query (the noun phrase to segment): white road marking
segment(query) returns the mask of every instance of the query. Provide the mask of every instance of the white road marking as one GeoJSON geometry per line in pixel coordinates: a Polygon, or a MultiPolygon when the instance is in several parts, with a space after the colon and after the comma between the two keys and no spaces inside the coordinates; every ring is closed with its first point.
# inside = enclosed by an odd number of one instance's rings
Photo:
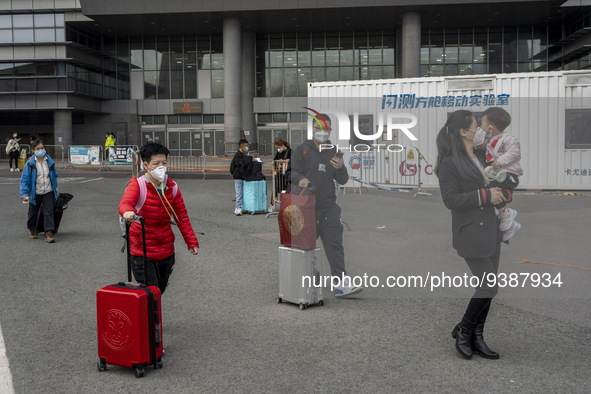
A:
{"type": "MultiPolygon", "coordinates": [[[[90,182],[98,180],[103,179],[103,177],[96,178],[90,179],[90,180],[84,177],[58,177],[58,181],[61,185],[61,183],[83,183],[90,182]]],[[[16,185],[20,184],[20,178],[0,178],[0,185],[16,185]]]]}
{"type": "Polygon", "coordinates": [[[83,181],[77,182],[81,184],[84,183],[92,182],[94,181],[101,180],[104,178],[100,177],[98,178],[96,178],[83,181]]]}
{"type": "Polygon", "coordinates": [[[1,326],[0,327],[0,393],[5,394],[13,394],[14,391],[11,372],[10,372],[8,360],[5,353],[5,346],[2,333],[1,326]]]}

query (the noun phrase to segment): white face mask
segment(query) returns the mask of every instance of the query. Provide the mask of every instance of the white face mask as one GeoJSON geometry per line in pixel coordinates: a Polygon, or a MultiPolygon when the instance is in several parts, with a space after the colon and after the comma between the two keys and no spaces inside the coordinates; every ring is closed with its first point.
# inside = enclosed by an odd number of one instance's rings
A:
{"type": "Polygon", "coordinates": [[[279,153],[283,152],[283,148],[277,148],[277,150],[279,153]]]}
{"type": "Polygon", "coordinates": [[[166,174],[167,168],[166,166],[159,166],[154,169],[155,170],[150,171],[150,173],[154,179],[158,180],[156,181],[162,182],[164,179],[166,174]]]}
{"type": "Polygon", "coordinates": [[[317,142],[322,143],[323,143],[327,142],[329,137],[330,133],[325,131],[321,131],[314,133],[314,138],[317,142]]]}
{"type": "Polygon", "coordinates": [[[486,132],[480,127],[477,127],[475,134],[473,138],[467,137],[471,139],[472,139],[473,143],[474,146],[478,146],[483,144],[485,141],[486,136],[486,132]]]}

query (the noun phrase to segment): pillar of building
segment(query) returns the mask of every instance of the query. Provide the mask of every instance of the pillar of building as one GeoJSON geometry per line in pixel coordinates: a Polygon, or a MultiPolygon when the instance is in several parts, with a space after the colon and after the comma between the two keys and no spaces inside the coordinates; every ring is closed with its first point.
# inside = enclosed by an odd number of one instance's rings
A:
{"type": "Polygon", "coordinates": [[[63,145],[66,152],[67,152],[68,146],[72,144],[72,110],[54,110],[54,145],[63,145]]]}
{"type": "Polygon", "coordinates": [[[237,149],[237,143],[240,137],[240,130],[242,130],[242,74],[241,33],[240,20],[236,17],[226,17],[223,21],[223,42],[224,64],[224,124],[225,152],[227,156],[237,149]]]}
{"type": "Polygon", "coordinates": [[[419,77],[421,74],[420,66],[421,50],[421,17],[419,12],[409,12],[402,15],[402,35],[400,57],[400,77],[419,77]]]}
{"type": "Polygon", "coordinates": [[[242,32],[242,92],[242,129],[250,133],[246,136],[250,143],[257,143],[256,124],[254,112],[254,102],[256,83],[255,60],[255,37],[254,33],[248,32],[242,32]]]}

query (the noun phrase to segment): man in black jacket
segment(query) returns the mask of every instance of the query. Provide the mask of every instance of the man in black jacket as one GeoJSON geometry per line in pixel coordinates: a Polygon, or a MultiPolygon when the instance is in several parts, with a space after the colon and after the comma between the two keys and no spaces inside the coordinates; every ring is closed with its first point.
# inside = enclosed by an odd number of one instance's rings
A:
{"type": "Polygon", "coordinates": [[[313,130],[314,138],[305,142],[293,150],[288,169],[291,173],[291,183],[302,187],[315,186],[317,231],[317,235],[321,238],[333,278],[340,278],[336,283],[335,297],[344,297],[359,293],[363,289],[359,287],[353,287],[345,269],[345,261],[343,243],[343,225],[341,221],[341,209],[336,202],[335,180],[342,185],[346,184],[348,180],[348,173],[341,157],[336,156],[338,150],[334,147],[329,149],[330,142],[328,138],[332,129],[330,119],[324,114],[322,125],[314,124],[313,130]]]}
{"type": "Polygon", "coordinates": [[[243,190],[243,182],[251,164],[252,158],[247,155],[249,142],[241,138],[239,142],[239,149],[234,156],[230,166],[230,171],[234,179],[235,192],[236,196],[235,210],[234,212],[236,216],[242,216],[243,190]]]}

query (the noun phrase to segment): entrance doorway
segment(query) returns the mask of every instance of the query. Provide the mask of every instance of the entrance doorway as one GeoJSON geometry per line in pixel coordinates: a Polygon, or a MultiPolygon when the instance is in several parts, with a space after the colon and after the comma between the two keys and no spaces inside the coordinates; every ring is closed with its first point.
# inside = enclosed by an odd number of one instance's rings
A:
{"type": "Polygon", "coordinates": [[[155,142],[165,145],[170,151],[171,156],[186,156],[198,157],[203,155],[216,156],[220,156],[224,154],[224,131],[213,129],[178,129],[166,131],[162,130],[144,130],[142,132],[142,143],[155,142]]]}
{"type": "Polygon", "coordinates": [[[258,132],[258,150],[260,155],[264,156],[275,155],[275,150],[274,141],[277,139],[282,139],[288,142],[288,132],[286,128],[269,128],[259,127],[258,132]]]}

